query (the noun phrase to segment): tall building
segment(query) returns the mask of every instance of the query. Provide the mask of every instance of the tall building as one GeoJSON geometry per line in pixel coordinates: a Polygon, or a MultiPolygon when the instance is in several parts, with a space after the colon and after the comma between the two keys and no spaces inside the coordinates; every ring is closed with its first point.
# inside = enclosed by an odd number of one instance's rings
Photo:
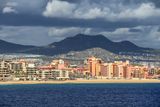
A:
{"type": "Polygon", "coordinates": [[[88,68],[92,77],[100,76],[101,74],[101,68],[102,60],[99,58],[93,57],[93,56],[87,59],[88,68]]]}
{"type": "Polygon", "coordinates": [[[108,63],[105,63],[101,65],[101,76],[106,77],[107,77],[109,72],[108,69],[108,63]]]}
{"type": "MultiPolygon", "coordinates": [[[[115,61],[113,64],[113,77],[120,78],[124,78],[124,73],[125,67],[129,65],[129,61],[124,61],[126,62],[120,61],[115,61]]],[[[127,70],[127,72],[128,72],[128,71],[127,70]]]]}
{"type": "Polygon", "coordinates": [[[113,63],[105,63],[101,65],[101,76],[104,77],[109,78],[107,79],[113,78],[113,63]]]}
{"type": "Polygon", "coordinates": [[[147,78],[148,74],[148,68],[144,66],[134,66],[134,68],[132,70],[133,78],[147,78]]]}
{"type": "Polygon", "coordinates": [[[1,60],[3,61],[0,61],[0,80],[10,80],[11,79],[11,75],[12,73],[10,69],[10,61],[5,60],[1,60]]]}
{"type": "Polygon", "coordinates": [[[120,61],[116,61],[113,63],[105,63],[101,64],[101,76],[103,76],[110,79],[111,78],[124,78],[124,76],[125,74],[124,75],[125,71],[128,72],[127,69],[124,68],[129,65],[129,61],[124,62],[120,61]]]}
{"type": "Polygon", "coordinates": [[[36,65],[33,63],[27,63],[26,67],[27,75],[27,76],[29,80],[34,80],[38,79],[37,70],[36,65]]]}
{"type": "Polygon", "coordinates": [[[124,66],[123,69],[124,69],[123,72],[123,77],[126,79],[131,79],[133,77],[132,70],[132,66],[130,65],[126,65],[128,66],[124,66]]]}
{"type": "Polygon", "coordinates": [[[14,78],[18,79],[22,79],[25,80],[27,76],[26,62],[24,61],[13,61],[11,62],[10,62],[12,74],[13,74],[14,78]]]}

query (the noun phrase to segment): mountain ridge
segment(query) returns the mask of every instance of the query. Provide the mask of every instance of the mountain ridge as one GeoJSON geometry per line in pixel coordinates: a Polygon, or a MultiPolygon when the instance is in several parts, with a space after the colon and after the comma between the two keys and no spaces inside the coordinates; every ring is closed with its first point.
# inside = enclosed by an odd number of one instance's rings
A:
{"type": "Polygon", "coordinates": [[[97,35],[93,36],[81,34],[79,34],[73,37],[69,37],[59,42],[55,42],[51,44],[50,45],[50,46],[54,46],[56,47],[68,49],[77,50],[82,50],[90,48],[99,47],[105,49],[114,53],[117,53],[121,51],[132,51],[130,52],[138,51],[147,50],[151,48],[143,48],[136,45],[129,41],[113,42],[104,36],[102,35],[97,35]]]}
{"type": "Polygon", "coordinates": [[[154,50],[150,48],[146,48],[140,47],[129,41],[114,42],[105,37],[106,36],[100,35],[92,35],[78,34],[75,36],[66,38],[58,42],[54,42],[46,46],[40,47],[28,45],[24,45],[16,44],[8,42],[1,40],[0,41],[0,53],[25,53],[32,54],[49,55],[55,55],[60,54],[67,53],[71,51],[81,51],[92,48],[98,47],[117,54],[120,52],[143,52],[151,50],[154,50]]]}

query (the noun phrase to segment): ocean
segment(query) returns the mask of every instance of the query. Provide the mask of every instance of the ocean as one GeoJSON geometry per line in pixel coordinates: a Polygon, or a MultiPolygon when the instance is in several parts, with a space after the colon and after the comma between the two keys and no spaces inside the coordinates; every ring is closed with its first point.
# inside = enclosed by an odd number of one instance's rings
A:
{"type": "Polygon", "coordinates": [[[154,84],[130,84],[124,83],[126,84],[46,84],[24,85],[0,85],[0,107],[160,107],[160,84],[152,83],[154,84]]]}

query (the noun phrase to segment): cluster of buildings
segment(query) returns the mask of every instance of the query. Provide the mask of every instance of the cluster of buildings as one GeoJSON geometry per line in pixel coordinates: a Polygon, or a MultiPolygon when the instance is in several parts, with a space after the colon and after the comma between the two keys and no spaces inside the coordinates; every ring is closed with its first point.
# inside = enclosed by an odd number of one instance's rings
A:
{"type": "Polygon", "coordinates": [[[160,74],[160,68],[156,67],[150,67],[142,65],[134,65],[129,63],[131,62],[127,61],[123,62],[123,61],[106,62],[102,61],[102,59],[92,56],[85,60],[83,65],[75,65],[71,64],[67,61],[60,59],[51,61],[49,64],[39,64],[33,61],[28,61],[24,59],[22,61],[21,59],[17,60],[0,60],[0,80],[60,80],[75,79],[79,78],[88,79],[92,78],[111,79],[142,79],[159,78],[160,74]]]}
{"type": "Polygon", "coordinates": [[[0,63],[0,80],[40,80],[59,79],[69,79],[69,72],[65,70],[59,69],[64,66],[65,66],[64,61],[60,60],[57,60],[60,62],[53,62],[49,65],[45,66],[40,66],[33,61],[18,60],[14,61],[10,60],[1,60],[0,63]]]}
{"type": "Polygon", "coordinates": [[[93,57],[89,57],[91,58],[88,58],[86,62],[87,64],[88,70],[91,76],[92,77],[99,78],[116,79],[152,79],[156,78],[155,79],[160,77],[160,68],[158,67],[151,67],[143,65],[138,65],[132,64],[131,65],[129,61],[124,61],[126,62],[121,61],[107,62],[108,63],[103,62],[100,58],[93,57]]]}
{"type": "Polygon", "coordinates": [[[121,62],[123,61],[117,61],[106,63],[102,62],[102,60],[98,58],[92,57],[90,57],[87,61],[88,68],[90,73],[92,77],[106,78],[111,79],[122,79],[126,78],[124,79],[140,78],[147,78],[149,71],[148,72],[148,67],[146,66],[140,66],[140,65],[138,66],[132,65],[128,62],[130,61],[121,62]]]}

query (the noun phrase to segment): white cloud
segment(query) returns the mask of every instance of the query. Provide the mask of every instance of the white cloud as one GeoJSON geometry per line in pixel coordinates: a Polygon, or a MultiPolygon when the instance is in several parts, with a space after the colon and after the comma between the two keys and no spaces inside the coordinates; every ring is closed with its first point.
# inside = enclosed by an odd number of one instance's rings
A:
{"type": "Polygon", "coordinates": [[[4,7],[2,11],[5,15],[5,13],[17,13],[17,12],[14,8],[10,7],[6,7],[5,8],[4,7]]]}
{"type": "MultiPolygon", "coordinates": [[[[108,34],[117,34],[115,35],[122,34],[131,34],[131,32],[129,32],[129,28],[119,28],[114,31],[112,32],[104,32],[105,35],[105,33],[108,34]]],[[[102,33],[103,33],[103,32],[102,31],[102,33]]]]}
{"type": "Polygon", "coordinates": [[[117,42],[122,41],[123,41],[127,40],[132,41],[136,40],[136,36],[134,36],[138,34],[134,32],[130,32],[130,30],[129,32],[130,28],[119,28],[114,31],[100,31],[99,34],[105,35],[107,37],[112,40],[117,42]]]}
{"type": "Polygon", "coordinates": [[[65,1],[54,0],[50,2],[49,1],[46,7],[46,9],[43,13],[44,16],[51,17],[67,17],[65,16],[69,17],[72,16],[72,13],[75,7],[75,5],[67,2],[65,1]]]}
{"type": "Polygon", "coordinates": [[[160,15],[160,9],[156,8],[154,4],[150,3],[143,3],[136,9],[131,9],[129,8],[123,12],[122,12],[117,16],[120,18],[137,18],[142,19],[152,17],[159,17],[160,15]]]}
{"type": "Polygon", "coordinates": [[[59,37],[63,38],[67,37],[74,36],[80,33],[85,34],[90,34],[91,33],[91,29],[89,28],[85,28],[73,27],[63,28],[59,28],[53,27],[55,28],[50,28],[48,34],[50,36],[55,37],[59,37]]]}
{"type": "Polygon", "coordinates": [[[101,18],[108,16],[107,15],[107,11],[103,11],[102,9],[95,7],[96,8],[92,8],[90,9],[85,11],[85,12],[81,10],[79,10],[75,11],[75,13],[74,17],[78,18],[87,19],[101,18]]]}
{"type": "Polygon", "coordinates": [[[81,3],[82,4],[78,4],[70,3],[66,1],[57,0],[53,0],[49,2],[48,3],[46,7],[46,9],[43,13],[44,16],[49,17],[59,17],[74,18],[90,19],[92,19],[101,17],[105,17],[103,16],[107,15],[106,12],[102,10],[102,9],[98,7],[94,7],[94,5],[90,7],[89,2],[86,1],[81,3]]]}
{"type": "Polygon", "coordinates": [[[160,15],[160,9],[155,7],[155,5],[154,4],[149,2],[138,4],[128,5],[124,5],[118,2],[114,2],[107,4],[107,2],[103,2],[103,5],[102,2],[96,3],[88,0],[82,1],[78,4],[74,3],[75,4],[65,1],[57,0],[53,0],[47,3],[46,9],[43,13],[44,16],[51,17],[58,17],[73,18],[92,19],[99,18],[103,18],[109,20],[117,20],[134,18],[139,19],[143,19],[153,17],[159,17],[160,15]]]}
{"type": "Polygon", "coordinates": [[[5,6],[2,11],[4,14],[7,13],[18,13],[16,9],[16,6],[18,6],[17,2],[6,2],[5,6]]]}
{"type": "MultiPolygon", "coordinates": [[[[18,13],[21,14],[19,13],[25,14],[23,13],[32,14],[41,14],[45,7],[47,2],[47,0],[0,0],[0,10],[2,7],[2,11],[3,9],[6,13],[9,13],[11,11],[12,13],[14,9],[15,10],[14,13],[18,13]],[[5,11],[7,8],[7,12],[5,11]]],[[[5,13],[3,11],[1,12],[5,13]]]]}

